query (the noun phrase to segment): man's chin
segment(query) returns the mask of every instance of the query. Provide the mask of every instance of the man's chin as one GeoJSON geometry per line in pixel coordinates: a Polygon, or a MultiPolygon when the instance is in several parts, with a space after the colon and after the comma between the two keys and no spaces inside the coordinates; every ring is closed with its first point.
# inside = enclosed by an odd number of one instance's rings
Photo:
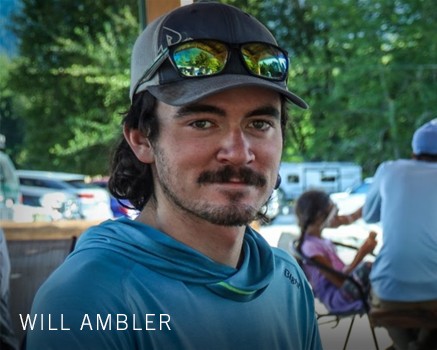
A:
{"type": "Polygon", "coordinates": [[[238,205],[233,205],[225,208],[220,208],[214,209],[210,208],[201,212],[198,216],[205,220],[206,220],[213,224],[223,226],[245,226],[251,223],[257,216],[258,212],[254,208],[250,206],[238,205]]]}

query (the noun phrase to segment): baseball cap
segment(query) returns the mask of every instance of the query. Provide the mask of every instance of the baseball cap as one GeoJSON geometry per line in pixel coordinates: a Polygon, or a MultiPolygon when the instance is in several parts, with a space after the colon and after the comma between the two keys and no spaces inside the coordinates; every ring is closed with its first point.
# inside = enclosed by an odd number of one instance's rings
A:
{"type": "Polygon", "coordinates": [[[413,135],[412,144],[413,153],[417,155],[422,154],[426,154],[437,155],[437,118],[436,118],[426,123],[417,129],[413,135]]]}
{"type": "Polygon", "coordinates": [[[232,44],[240,44],[250,42],[262,42],[277,46],[276,40],[267,28],[260,22],[252,16],[233,6],[210,2],[200,2],[180,7],[160,17],[149,24],[136,40],[132,53],[130,97],[132,102],[133,94],[146,90],[159,100],[171,105],[178,106],[194,102],[208,96],[231,88],[245,86],[258,86],[276,91],[283,95],[287,100],[304,109],[308,108],[307,103],[295,94],[289,91],[285,80],[279,81],[274,81],[252,75],[245,69],[240,61],[231,58],[226,70],[219,74],[211,76],[195,78],[183,78],[167,58],[156,73],[147,81],[139,83],[147,70],[149,70],[160,54],[170,46],[189,40],[204,39],[211,39],[232,44]]]}

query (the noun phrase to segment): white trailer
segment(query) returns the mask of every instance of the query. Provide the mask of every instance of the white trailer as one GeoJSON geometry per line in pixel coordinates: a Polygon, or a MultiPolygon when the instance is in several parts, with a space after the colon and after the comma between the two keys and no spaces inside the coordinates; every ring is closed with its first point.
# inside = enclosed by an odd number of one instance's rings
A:
{"type": "Polygon", "coordinates": [[[362,182],[362,167],[352,162],[312,162],[292,163],[282,162],[280,168],[280,175],[282,179],[280,189],[286,201],[293,201],[303,192],[309,189],[322,189],[328,193],[339,192],[343,191],[362,182]]]}

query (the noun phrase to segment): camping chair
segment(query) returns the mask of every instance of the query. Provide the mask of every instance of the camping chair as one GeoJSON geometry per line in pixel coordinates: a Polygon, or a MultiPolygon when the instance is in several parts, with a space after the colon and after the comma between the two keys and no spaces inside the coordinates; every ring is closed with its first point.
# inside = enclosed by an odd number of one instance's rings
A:
{"type": "MultiPolygon", "coordinates": [[[[370,307],[366,296],[361,286],[350,276],[338,271],[318,262],[311,258],[304,255],[298,248],[298,240],[293,241],[292,252],[293,255],[301,266],[308,264],[316,267],[319,269],[349,280],[352,283],[356,286],[360,294],[362,302],[364,306],[363,309],[359,310],[344,312],[321,312],[316,310],[316,315],[319,325],[335,322],[334,328],[338,325],[341,319],[346,318],[350,318],[351,320],[348,329],[343,347],[343,350],[347,349],[347,346],[354,323],[355,319],[357,315],[361,317],[364,313],[368,316],[370,328],[376,350],[379,350],[379,348],[374,329],[374,327],[370,321],[369,314],[370,307]],[[333,318],[333,320],[322,322],[320,320],[327,317],[333,318]]],[[[332,242],[337,246],[357,250],[357,247],[338,242],[332,242]]]]}

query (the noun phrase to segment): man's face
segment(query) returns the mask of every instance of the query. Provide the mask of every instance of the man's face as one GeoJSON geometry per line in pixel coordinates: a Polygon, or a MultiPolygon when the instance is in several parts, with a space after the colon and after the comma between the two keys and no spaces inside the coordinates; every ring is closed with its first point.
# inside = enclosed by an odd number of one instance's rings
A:
{"type": "Polygon", "coordinates": [[[160,130],[159,137],[153,145],[154,160],[155,193],[159,209],[182,211],[184,215],[219,225],[236,226],[249,224],[268,199],[276,182],[282,147],[281,121],[281,102],[279,94],[266,89],[252,87],[231,89],[203,99],[198,102],[180,107],[175,107],[159,102],[157,108],[160,130]]]}

